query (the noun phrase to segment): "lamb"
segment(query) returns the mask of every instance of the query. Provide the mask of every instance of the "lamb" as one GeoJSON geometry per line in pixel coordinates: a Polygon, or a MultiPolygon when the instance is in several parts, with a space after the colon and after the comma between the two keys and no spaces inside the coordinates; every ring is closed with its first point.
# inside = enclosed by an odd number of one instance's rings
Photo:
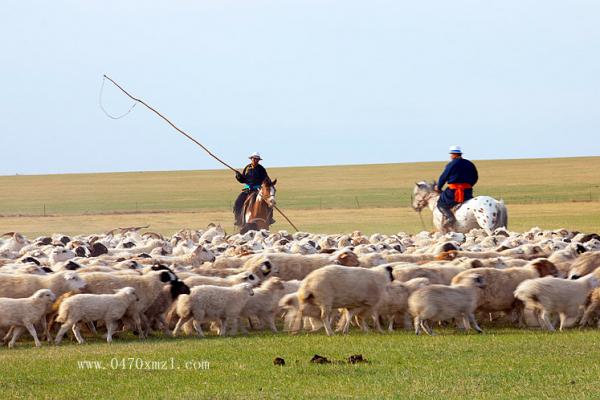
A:
{"type": "Polygon", "coordinates": [[[60,272],[47,275],[0,274],[0,297],[17,298],[21,298],[28,297],[40,289],[50,289],[56,297],[70,291],[82,289],[87,283],[75,272],[69,271],[67,272],[60,272]]]}
{"type": "Polygon", "coordinates": [[[39,289],[29,297],[25,298],[0,298],[0,327],[12,327],[12,338],[8,344],[9,349],[13,347],[16,341],[22,332],[25,327],[35,341],[35,347],[41,347],[34,325],[41,321],[45,328],[45,317],[52,303],[55,299],[55,295],[50,289],[39,289]]]}
{"type": "MultiPolygon", "coordinates": [[[[285,291],[285,286],[279,277],[272,277],[267,280],[258,288],[254,290],[254,295],[248,301],[240,313],[240,317],[250,319],[254,317],[267,324],[273,333],[278,331],[275,325],[275,315],[278,308],[278,304],[285,291]]],[[[242,324],[242,331],[247,332],[243,324],[242,324]]]]}
{"type": "Polygon", "coordinates": [[[107,328],[107,342],[112,343],[112,335],[116,327],[118,319],[121,319],[129,307],[139,299],[133,287],[125,287],[120,289],[114,294],[77,294],[66,299],[61,303],[56,321],[62,323],[61,327],[55,339],[55,344],[59,344],[67,330],[71,328],[79,344],[85,343],[77,323],[81,321],[88,322],[103,320],[107,328]]]}
{"type": "Polygon", "coordinates": [[[600,267],[600,252],[595,252],[591,253],[585,253],[578,257],[572,265],[569,274],[569,279],[577,279],[583,276],[587,275],[591,273],[600,267]]]}
{"type": "Polygon", "coordinates": [[[540,317],[540,324],[547,329],[551,331],[556,330],[550,319],[551,313],[558,313],[560,317],[560,331],[573,325],[576,321],[580,314],[580,309],[584,306],[590,292],[592,290],[600,285],[600,280],[593,274],[589,274],[577,280],[569,280],[551,277],[547,277],[527,280],[518,285],[514,293],[515,297],[524,302],[526,307],[530,308],[537,312],[541,312],[540,317]]]}
{"type": "Polygon", "coordinates": [[[367,269],[333,265],[318,269],[310,273],[302,282],[298,292],[300,307],[294,326],[294,331],[297,331],[307,304],[315,305],[321,308],[321,319],[325,327],[328,336],[334,335],[331,326],[331,314],[333,308],[346,308],[349,313],[344,332],[348,332],[350,322],[355,313],[364,312],[373,317],[376,328],[381,331],[376,307],[382,297],[386,284],[394,280],[391,266],[385,265],[367,269]]]}
{"type": "Polygon", "coordinates": [[[180,317],[173,332],[173,336],[177,335],[182,325],[191,320],[196,331],[199,336],[204,336],[200,324],[206,320],[210,320],[219,322],[221,326],[219,336],[225,336],[227,332],[227,325],[232,324],[230,335],[236,335],[240,313],[253,293],[251,285],[243,283],[231,287],[207,286],[200,286],[192,288],[190,295],[181,295],[177,303],[177,315],[180,317]]]}
{"type": "Polygon", "coordinates": [[[139,338],[143,340],[145,330],[142,330],[142,323],[146,326],[148,325],[144,313],[154,302],[159,295],[164,285],[177,280],[176,274],[166,270],[160,270],[158,271],[152,271],[142,276],[136,275],[117,275],[99,272],[90,273],[85,275],[86,283],[86,292],[94,294],[112,294],[116,289],[120,289],[124,287],[133,287],[136,291],[139,300],[131,304],[124,316],[132,320],[136,329],[140,333],[139,338]]]}
{"type": "Polygon", "coordinates": [[[460,284],[448,286],[438,284],[427,286],[417,290],[409,297],[408,302],[410,312],[414,317],[414,322],[415,332],[418,336],[423,329],[428,335],[434,335],[433,331],[427,324],[427,320],[439,321],[443,321],[455,318],[462,318],[464,326],[468,330],[471,324],[478,333],[482,333],[481,329],[477,323],[474,316],[474,312],[477,306],[478,288],[482,288],[486,285],[483,279],[478,273],[472,272],[469,280],[463,280],[460,284]]]}
{"type": "MultiPolygon", "coordinates": [[[[488,312],[495,312],[502,311],[507,312],[516,311],[520,322],[522,319],[522,309],[521,304],[516,304],[514,296],[514,292],[519,284],[528,279],[533,279],[548,276],[558,277],[559,273],[558,269],[552,263],[545,259],[540,259],[529,262],[528,266],[503,269],[485,268],[480,268],[475,271],[486,281],[486,286],[480,291],[477,306],[477,311],[488,312]]],[[[465,271],[456,275],[452,280],[452,285],[457,285],[470,280],[472,271],[465,271]]]]}

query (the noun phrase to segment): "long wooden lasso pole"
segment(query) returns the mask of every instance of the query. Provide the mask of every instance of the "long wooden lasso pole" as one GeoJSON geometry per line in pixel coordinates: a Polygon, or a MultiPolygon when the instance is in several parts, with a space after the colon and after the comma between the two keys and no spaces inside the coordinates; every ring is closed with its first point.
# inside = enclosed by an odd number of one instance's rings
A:
{"type": "MultiPolygon", "coordinates": [[[[210,156],[226,167],[234,172],[238,173],[240,172],[228,164],[218,157],[207,148],[191,136],[179,128],[174,124],[167,118],[158,111],[144,101],[140,99],[133,96],[111,78],[104,74],[103,78],[108,80],[124,93],[126,95],[134,101],[143,105],[161,118],[177,131],[193,142],[200,147],[210,156]]],[[[300,231],[298,229],[284,213],[275,205],[274,207],[287,221],[296,231],[300,231]]],[[[129,112],[133,108],[130,108],[129,112]]]]}

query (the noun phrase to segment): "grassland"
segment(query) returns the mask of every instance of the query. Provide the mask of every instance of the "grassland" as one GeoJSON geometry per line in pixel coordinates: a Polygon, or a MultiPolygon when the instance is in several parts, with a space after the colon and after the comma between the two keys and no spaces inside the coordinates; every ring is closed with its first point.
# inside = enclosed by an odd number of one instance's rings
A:
{"type": "Polygon", "coordinates": [[[600,362],[600,335],[592,330],[552,334],[532,330],[488,329],[484,335],[457,333],[452,330],[442,330],[437,337],[417,337],[409,332],[382,334],[353,332],[348,336],[327,337],[322,334],[291,336],[285,334],[227,338],[186,338],[177,340],[157,338],[141,344],[136,339],[122,340],[109,345],[98,340],[81,346],[70,344],[39,349],[24,345],[14,350],[0,349],[0,392],[3,398],[61,398],[70,399],[93,398],[219,398],[226,399],[249,398],[448,398],[452,399],[473,398],[481,399],[504,398],[519,399],[542,398],[597,398],[600,391],[600,362]],[[362,354],[369,363],[350,365],[343,361],[352,354],[362,354]],[[210,369],[188,370],[185,363],[191,361],[208,361],[210,369]],[[327,365],[316,365],[308,362],[315,353],[334,361],[327,365]],[[81,369],[80,361],[100,361],[105,369],[81,369]],[[138,359],[150,362],[167,360],[168,370],[151,370],[161,366],[141,364],[138,359]],[[128,361],[115,369],[111,369],[111,360],[137,359],[130,370],[128,361]],[[287,364],[283,367],[273,366],[272,359],[283,356],[287,364]],[[150,370],[136,369],[136,364],[150,370]]]}
{"type": "MultiPolygon", "coordinates": [[[[31,176],[0,176],[0,231],[17,230],[29,235],[45,234],[58,231],[69,234],[100,232],[119,226],[151,224],[154,230],[170,233],[184,227],[203,227],[209,222],[218,222],[231,230],[231,204],[240,188],[228,171],[209,171],[149,172],[31,176]]],[[[435,179],[445,162],[424,163],[322,167],[271,168],[270,175],[279,179],[277,201],[302,230],[329,233],[359,229],[365,232],[394,233],[400,231],[414,232],[422,229],[418,217],[409,207],[410,193],[415,181],[435,179]]],[[[598,230],[600,226],[600,157],[581,158],[479,161],[480,181],[475,192],[504,199],[509,208],[510,228],[522,230],[535,225],[550,228],[564,227],[586,231],[598,230]]],[[[281,216],[273,229],[291,229],[281,216]]],[[[427,226],[432,226],[425,214],[427,226]]]]}

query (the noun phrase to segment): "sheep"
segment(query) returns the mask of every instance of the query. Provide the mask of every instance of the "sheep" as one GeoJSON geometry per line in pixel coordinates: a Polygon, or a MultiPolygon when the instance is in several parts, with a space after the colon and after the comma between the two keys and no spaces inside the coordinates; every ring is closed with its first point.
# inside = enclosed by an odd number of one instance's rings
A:
{"type": "Polygon", "coordinates": [[[550,319],[551,313],[558,313],[560,317],[560,325],[559,330],[572,326],[576,321],[580,314],[580,309],[584,306],[590,292],[592,290],[600,285],[600,280],[593,274],[589,274],[577,280],[570,280],[552,277],[547,277],[527,280],[522,282],[516,289],[514,293],[515,297],[523,302],[525,306],[539,313],[540,325],[551,331],[555,331],[555,328],[550,319]]]}
{"type": "MultiPolygon", "coordinates": [[[[58,264],[69,260],[76,257],[76,254],[72,251],[63,247],[59,247],[52,250],[49,255],[48,259],[50,266],[54,267],[58,264]]],[[[59,269],[54,269],[57,270],[59,269]]]]}
{"type": "MultiPolygon", "coordinates": [[[[430,281],[426,278],[416,278],[405,282],[401,282],[395,281],[386,286],[386,289],[380,302],[377,306],[378,312],[381,317],[388,319],[388,331],[393,331],[393,327],[397,316],[401,316],[408,317],[408,299],[411,293],[430,284],[430,281]]],[[[405,319],[405,328],[408,324],[405,319]]]]}
{"type": "Polygon", "coordinates": [[[0,274],[0,297],[19,298],[29,297],[39,289],[49,289],[57,296],[70,291],[82,289],[87,283],[75,272],[70,271],[66,272],[59,272],[43,276],[39,275],[9,274],[0,274]]]}
{"type": "MultiPolygon", "coordinates": [[[[297,291],[285,295],[279,300],[278,308],[283,312],[284,324],[284,330],[293,331],[294,327],[294,322],[299,311],[300,305],[297,291]]],[[[298,330],[303,329],[306,322],[310,324],[311,330],[314,333],[323,327],[320,319],[321,311],[319,307],[311,304],[305,304],[298,330]]]]}
{"type": "Polygon", "coordinates": [[[78,322],[83,321],[85,322],[104,321],[107,328],[107,342],[111,343],[114,330],[115,330],[117,321],[122,318],[129,307],[134,303],[140,300],[133,287],[125,287],[120,289],[115,294],[77,294],[64,300],[59,307],[59,312],[56,321],[62,323],[58,333],[55,339],[55,344],[60,344],[65,333],[71,328],[79,344],[83,344],[84,340],[81,334],[78,326],[78,322]]]}
{"type": "Polygon", "coordinates": [[[125,316],[133,321],[136,331],[139,332],[139,338],[143,340],[145,330],[142,330],[142,324],[148,325],[144,313],[154,302],[159,295],[164,285],[178,279],[175,274],[166,270],[160,270],[158,271],[152,271],[142,276],[136,275],[117,275],[99,272],[91,273],[85,275],[86,285],[85,292],[95,294],[112,294],[114,290],[129,286],[135,289],[139,299],[128,308],[125,316]]]}
{"type": "MultiPolygon", "coordinates": [[[[250,319],[255,316],[261,321],[267,324],[273,333],[278,331],[275,325],[275,315],[277,311],[279,301],[285,292],[285,286],[279,277],[272,277],[267,280],[258,288],[254,289],[254,295],[248,301],[240,313],[240,317],[250,319]]],[[[242,323],[242,331],[246,332],[245,326],[242,323]]]]}
{"type": "Polygon", "coordinates": [[[190,287],[180,280],[175,280],[170,283],[170,285],[163,287],[160,294],[152,304],[145,312],[145,316],[148,321],[147,331],[155,325],[160,329],[162,329],[164,334],[170,335],[169,326],[165,318],[165,314],[173,307],[178,297],[184,294],[190,294],[190,287]]]}
{"type": "Polygon", "coordinates": [[[178,321],[173,332],[173,336],[177,335],[182,325],[191,320],[196,331],[199,336],[204,336],[200,324],[206,320],[216,321],[220,323],[220,336],[225,336],[227,332],[227,326],[231,323],[231,328],[230,335],[237,335],[238,320],[240,313],[249,299],[253,294],[252,286],[246,283],[242,283],[231,287],[210,286],[206,285],[192,288],[190,295],[181,295],[178,301],[176,310],[179,317],[178,321]]]}
{"type": "Polygon", "coordinates": [[[348,250],[339,253],[330,255],[324,254],[305,255],[293,254],[274,254],[262,255],[249,260],[245,265],[243,269],[254,271],[256,265],[268,261],[279,272],[273,272],[273,275],[277,276],[286,281],[297,279],[302,280],[310,273],[318,269],[328,265],[337,264],[348,266],[360,266],[357,256],[352,252],[348,250]]]}
{"type": "MultiPolygon", "coordinates": [[[[529,262],[528,266],[504,269],[484,268],[479,268],[475,271],[483,278],[486,283],[485,287],[480,291],[476,310],[489,313],[502,311],[507,312],[516,311],[518,320],[522,324],[522,305],[515,301],[514,292],[519,284],[525,280],[550,276],[557,277],[559,273],[556,267],[552,263],[545,259],[540,259],[529,262]]],[[[472,271],[468,270],[455,275],[451,282],[454,286],[471,280],[471,275],[472,271]]]]}
{"type": "Polygon", "coordinates": [[[595,252],[591,253],[585,253],[578,257],[572,265],[569,274],[569,279],[577,279],[591,273],[600,267],[600,252],[595,252]]]}
{"type": "MultiPolygon", "coordinates": [[[[391,266],[385,265],[368,269],[331,265],[313,271],[304,279],[298,291],[300,307],[294,326],[294,331],[298,330],[306,304],[319,306],[321,310],[321,318],[328,336],[334,335],[331,326],[331,313],[333,308],[346,308],[349,314],[343,331],[347,334],[353,315],[361,311],[373,315],[376,329],[380,330],[378,314],[375,308],[383,294],[386,284],[394,280],[391,266]]],[[[362,329],[367,329],[365,324],[362,329]]]]}
{"type": "Polygon", "coordinates": [[[34,339],[36,348],[42,346],[38,338],[34,324],[42,321],[45,330],[45,316],[52,303],[56,298],[54,293],[49,289],[39,289],[30,296],[25,298],[0,298],[0,327],[12,327],[12,338],[8,344],[8,348],[12,348],[20,335],[24,326],[34,339]]]}
{"type": "MultiPolygon", "coordinates": [[[[591,320],[595,315],[597,311],[600,306],[600,288],[595,288],[592,292],[590,296],[589,303],[586,308],[583,316],[580,322],[580,327],[585,327],[591,320]]],[[[600,329],[600,319],[597,324],[600,329]]]]}
{"type": "Polygon", "coordinates": [[[182,265],[196,267],[206,262],[214,262],[216,258],[214,254],[209,250],[203,246],[197,246],[194,250],[187,254],[180,256],[161,256],[153,257],[154,261],[165,264],[182,265]]]}
{"type": "Polygon", "coordinates": [[[418,266],[408,264],[392,265],[394,278],[399,281],[407,281],[416,278],[427,278],[433,284],[440,284],[449,285],[453,277],[461,272],[475,268],[479,268],[483,267],[483,263],[479,260],[475,259],[466,263],[462,262],[458,265],[447,264],[426,266],[428,265],[418,266]]]}
{"type": "Polygon", "coordinates": [[[261,280],[256,274],[249,272],[243,272],[238,274],[229,276],[224,278],[218,277],[198,275],[185,278],[183,282],[190,287],[193,287],[201,285],[224,286],[233,286],[242,283],[250,283],[253,287],[260,284],[261,280]]]}
{"type": "Polygon", "coordinates": [[[408,299],[409,311],[414,317],[414,322],[415,332],[418,336],[423,329],[428,335],[434,335],[433,331],[427,324],[427,320],[439,321],[443,321],[455,318],[462,318],[464,326],[468,330],[472,324],[475,330],[479,333],[483,332],[475,320],[474,314],[477,304],[477,289],[485,287],[485,282],[479,274],[472,272],[469,280],[463,280],[460,284],[450,286],[437,284],[426,286],[413,292],[408,299]]]}

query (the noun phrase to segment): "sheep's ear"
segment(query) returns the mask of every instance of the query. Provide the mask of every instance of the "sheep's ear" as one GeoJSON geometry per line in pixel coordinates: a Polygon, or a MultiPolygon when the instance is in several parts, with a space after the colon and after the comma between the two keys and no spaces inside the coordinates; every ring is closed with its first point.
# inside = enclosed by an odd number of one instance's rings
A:
{"type": "Polygon", "coordinates": [[[579,244],[577,244],[577,248],[576,250],[578,254],[581,254],[587,251],[587,250],[583,245],[579,244]]]}
{"type": "Polygon", "coordinates": [[[273,181],[272,182],[272,186],[275,186],[277,183],[277,178],[273,181]]]}
{"type": "Polygon", "coordinates": [[[164,271],[160,273],[160,281],[164,283],[172,281],[172,275],[170,272],[164,271]]]}
{"type": "Polygon", "coordinates": [[[389,275],[390,281],[394,281],[393,271],[393,267],[391,266],[386,266],[385,269],[389,275]]]}
{"type": "Polygon", "coordinates": [[[261,265],[260,269],[262,273],[263,272],[264,275],[268,275],[272,270],[272,265],[270,261],[266,261],[261,265]]]}

